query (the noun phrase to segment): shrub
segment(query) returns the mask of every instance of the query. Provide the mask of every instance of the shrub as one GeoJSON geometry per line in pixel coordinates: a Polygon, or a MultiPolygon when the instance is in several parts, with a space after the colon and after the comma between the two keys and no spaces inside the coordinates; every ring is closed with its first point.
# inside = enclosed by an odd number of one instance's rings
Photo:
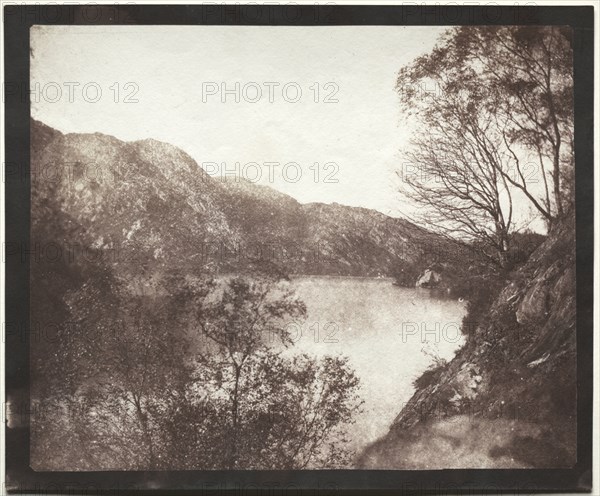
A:
{"type": "Polygon", "coordinates": [[[517,266],[522,264],[527,261],[533,252],[547,237],[530,231],[528,231],[513,233],[509,243],[510,247],[507,254],[507,258],[509,266],[509,270],[511,270],[517,266]]]}
{"type": "Polygon", "coordinates": [[[463,331],[467,336],[480,326],[487,315],[490,307],[501,291],[503,284],[503,280],[497,276],[489,275],[488,277],[478,276],[466,279],[463,287],[461,288],[464,293],[462,296],[468,300],[467,307],[467,312],[463,319],[462,327],[463,331]]]}

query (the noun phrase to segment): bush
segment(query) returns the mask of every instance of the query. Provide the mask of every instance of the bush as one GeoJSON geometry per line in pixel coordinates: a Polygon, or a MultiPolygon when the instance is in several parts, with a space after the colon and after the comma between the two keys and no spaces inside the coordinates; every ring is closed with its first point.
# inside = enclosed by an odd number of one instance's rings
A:
{"type": "Polygon", "coordinates": [[[509,270],[511,270],[527,261],[531,255],[546,238],[546,236],[529,231],[522,232],[512,233],[509,244],[510,248],[507,254],[507,258],[509,266],[509,270]]]}
{"type": "Polygon", "coordinates": [[[467,312],[463,320],[462,325],[463,333],[467,336],[478,328],[488,314],[489,308],[499,294],[503,286],[503,280],[497,276],[491,275],[486,276],[478,276],[466,279],[464,285],[459,289],[464,293],[460,296],[468,300],[467,305],[467,312]]]}

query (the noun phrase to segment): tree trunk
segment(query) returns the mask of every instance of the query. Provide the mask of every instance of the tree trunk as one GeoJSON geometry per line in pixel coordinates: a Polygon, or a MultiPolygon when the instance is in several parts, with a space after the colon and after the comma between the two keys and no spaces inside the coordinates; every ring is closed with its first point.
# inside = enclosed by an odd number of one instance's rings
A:
{"type": "Polygon", "coordinates": [[[554,154],[554,169],[553,173],[554,185],[554,193],[557,211],[557,217],[561,218],[563,215],[562,196],[560,186],[560,144],[559,144],[554,154]]]}
{"type": "Polygon", "coordinates": [[[148,447],[149,453],[149,461],[150,469],[155,469],[156,461],[154,452],[153,447],[153,442],[152,435],[149,429],[147,416],[142,410],[141,401],[138,397],[134,397],[135,399],[135,403],[137,416],[142,428],[144,439],[148,447]]]}
{"type": "Polygon", "coordinates": [[[235,380],[232,405],[232,431],[231,442],[229,448],[229,469],[232,470],[236,468],[237,460],[238,425],[239,397],[239,384],[241,372],[241,366],[234,364],[235,380]]]}

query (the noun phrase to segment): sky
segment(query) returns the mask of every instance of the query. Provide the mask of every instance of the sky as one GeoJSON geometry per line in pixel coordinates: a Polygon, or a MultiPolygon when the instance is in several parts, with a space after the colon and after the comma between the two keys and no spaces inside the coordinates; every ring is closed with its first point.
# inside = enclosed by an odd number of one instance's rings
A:
{"type": "Polygon", "coordinates": [[[403,123],[395,83],[399,68],[432,49],[443,27],[368,27],[112,26],[34,26],[31,32],[33,55],[31,71],[33,117],[63,132],[102,132],[126,141],[149,138],[168,142],[182,148],[212,175],[239,175],[289,194],[301,202],[333,202],[376,209],[397,216],[407,207],[396,192],[400,153],[410,133],[403,123]]]}
{"type": "MultiPolygon", "coordinates": [[[[190,154],[211,176],[240,176],[283,192],[303,203],[313,202],[336,203],[375,209],[391,216],[418,217],[418,211],[398,193],[403,152],[408,149],[410,136],[416,131],[413,121],[402,114],[395,85],[399,69],[431,50],[447,28],[430,26],[35,26],[31,28],[32,58],[31,62],[32,117],[63,132],[106,133],[126,141],[151,138],[170,143],[190,154]]],[[[525,197],[514,199],[521,223],[533,216],[525,197]]]]}

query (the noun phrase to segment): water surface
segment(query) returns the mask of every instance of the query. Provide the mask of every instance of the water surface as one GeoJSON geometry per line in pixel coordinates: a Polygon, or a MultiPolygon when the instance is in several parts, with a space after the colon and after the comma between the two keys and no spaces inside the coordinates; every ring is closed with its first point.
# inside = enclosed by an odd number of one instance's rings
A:
{"type": "Polygon", "coordinates": [[[465,304],[454,299],[440,297],[429,290],[417,288],[400,288],[393,285],[390,279],[309,276],[294,278],[292,282],[300,299],[306,303],[308,316],[305,322],[291,331],[296,345],[287,353],[306,353],[318,356],[342,354],[349,357],[349,363],[361,380],[361,396],[364,401],[363,412],[349,432],[354,449],[359,450],[386,433],[395,417],[414,392],[413,382],[437,357],[449,360],[463,343],[459,328],[465,312],[465,304]]]}

